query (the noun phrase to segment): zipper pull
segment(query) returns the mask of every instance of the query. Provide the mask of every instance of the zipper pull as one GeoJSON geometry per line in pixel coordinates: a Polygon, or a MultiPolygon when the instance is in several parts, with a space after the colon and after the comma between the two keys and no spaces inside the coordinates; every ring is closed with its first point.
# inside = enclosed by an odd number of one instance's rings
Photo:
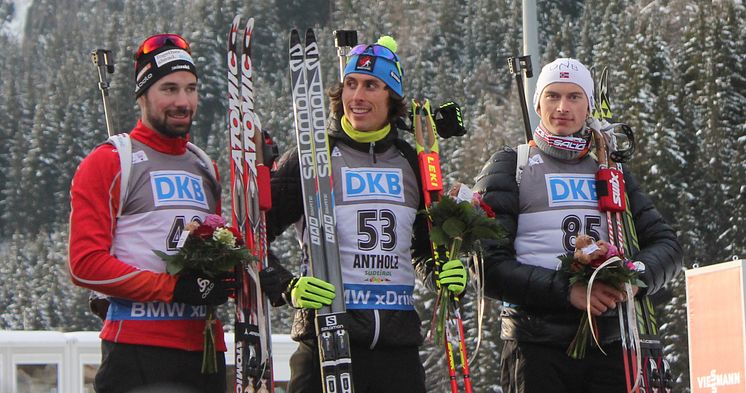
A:
{"type": "Polygon", "coordinates": [[[375,142],[371,142],[370,144],[369,153],[372,157],[373,162],[374,164],[378,162],[377,161],[375,151],[375,142]]]}

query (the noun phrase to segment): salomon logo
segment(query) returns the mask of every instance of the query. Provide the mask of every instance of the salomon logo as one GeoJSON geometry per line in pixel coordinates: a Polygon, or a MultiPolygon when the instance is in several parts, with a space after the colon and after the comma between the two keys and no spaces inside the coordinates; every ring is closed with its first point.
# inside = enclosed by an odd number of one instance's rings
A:
{"type": "Polygon", "coordinates": [[[172,66],[171,71],[173,72],[177,70],[184,70],[189,71],[189,66],[184,64],[180,64],[182,65],[176,65],[172,66]]]}
{"type": "Polygon", "coordinates": [[[343,181],[343,200],[348,201],[375,199],[380,199],[399,202],[405,202],[402,180],[402,173],[401,169],[356,168],[354,169],[344,167],[341,170],[343,181]]]}
{"type": "Polygon", "coordinates": [[[203,186],[203,182],[201,177],[184,171],[153,171],[151,174],[151,184],[154,201],[155,206],[193,206],[207,209],[209,208],[203,186]]]}

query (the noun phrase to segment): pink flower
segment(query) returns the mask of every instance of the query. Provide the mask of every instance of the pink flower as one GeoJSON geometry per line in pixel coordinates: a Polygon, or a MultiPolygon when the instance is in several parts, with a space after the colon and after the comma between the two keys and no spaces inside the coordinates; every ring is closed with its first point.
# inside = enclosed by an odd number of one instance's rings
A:
{"type": "Polygon", "coordinates": [[[613,244],[607,243],[608,245],[608,250],[604,258],[605,259],[607,260],[615,256],[619,256],[620,255],[617,247],[613,244]]]}
{"type": "Polygon", "coordinates": [[[226,221],[225,220],[222,216],[214,214],[209,214],[205,217],[204,224],[214,229],[225,226],[226,221]]]}

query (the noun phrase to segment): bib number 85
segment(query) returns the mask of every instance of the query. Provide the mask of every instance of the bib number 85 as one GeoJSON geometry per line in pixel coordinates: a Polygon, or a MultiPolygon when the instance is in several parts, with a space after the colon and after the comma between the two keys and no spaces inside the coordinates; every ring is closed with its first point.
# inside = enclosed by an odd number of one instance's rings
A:
{"type": "Polygon", "coordinates": [[[586,234],[596,240],[601,240],[601,235],[596,228],[601,228],[601,217],[592,215],[585,215],[582,219],[576,215],[568,215],[562,220],[563,242],[563,246],[566,252],[574,252],[575,248],[575,239],[581,234],[586,234]]]}

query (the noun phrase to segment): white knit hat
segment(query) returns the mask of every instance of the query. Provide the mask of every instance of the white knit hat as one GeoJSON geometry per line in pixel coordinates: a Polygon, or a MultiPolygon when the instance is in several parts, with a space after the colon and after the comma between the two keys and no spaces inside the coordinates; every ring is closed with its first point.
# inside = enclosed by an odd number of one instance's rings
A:
{"type": "Polygon", "coordinates": [[[594,108],[594,95],[593,97],[594,85],[590,71],[581,63],[577,60],[569,58],[559,58],[544,66],[538,77],[535,92],[533,99],[534,108],[538,115],[539,102],[541,95],[546,86],[552,83],[573,83],[581,87],[587,96],[589,109],[592,114],[594,108]]]}

